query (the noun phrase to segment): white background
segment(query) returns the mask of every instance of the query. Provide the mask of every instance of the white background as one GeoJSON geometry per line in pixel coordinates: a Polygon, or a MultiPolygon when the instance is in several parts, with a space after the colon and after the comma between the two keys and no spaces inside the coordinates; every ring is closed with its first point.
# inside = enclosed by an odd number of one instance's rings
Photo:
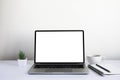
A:
{"type": "Polygon", "coordinates": [[[0,59],[17,59],[19,50],[23,50],[26,54],[28,58],[29,59],[33,59],[34,51],[34,30],[37,29],[84,29],[85,31],[85,45],[86,55],[99,54],[103,56],[107,59],[120,59],[120,0],[0,0],[0,59]]]}
{"type": "Polygon", "coordinates": [[[82,32],[37,32],[36,35],[36,62],[83,62],[83,36],[82,32]]]}

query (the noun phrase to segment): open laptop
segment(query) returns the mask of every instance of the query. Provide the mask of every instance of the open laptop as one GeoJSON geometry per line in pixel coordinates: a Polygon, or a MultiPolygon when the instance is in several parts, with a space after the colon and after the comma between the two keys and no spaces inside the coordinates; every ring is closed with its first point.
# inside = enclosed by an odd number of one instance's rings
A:
{"type": "Polygon", "coordinates": [[[85,57],[84,40],[84,31],[82,30],[37,30],[35,31],[35,35],[34,58],[34,63],[28,72],[29,74],[33,74],[50,75],[67,75],[71,75],[88,74],[88,69],[85,65],[85,57]]]}

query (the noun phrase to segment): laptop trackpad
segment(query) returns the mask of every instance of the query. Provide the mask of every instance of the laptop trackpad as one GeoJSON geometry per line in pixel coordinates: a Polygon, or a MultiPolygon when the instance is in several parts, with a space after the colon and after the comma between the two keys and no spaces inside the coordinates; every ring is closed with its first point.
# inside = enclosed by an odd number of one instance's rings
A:
{"type": "Polygon", "coordinates": [[[45,72],[72,72],[72,69],[65,68],[67,69],[61,68],[48,68],[50,69],[46,69],[45,72]]]}

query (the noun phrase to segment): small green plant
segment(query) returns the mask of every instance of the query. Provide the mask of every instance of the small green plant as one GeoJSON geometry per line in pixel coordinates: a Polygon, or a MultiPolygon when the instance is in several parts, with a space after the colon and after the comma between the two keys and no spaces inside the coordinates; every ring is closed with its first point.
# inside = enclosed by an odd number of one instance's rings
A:
{"type": "Polygon", "coordinates": [[[19,59],[26,59],[25,53],[23,51],[19,51],[19,59]]]}

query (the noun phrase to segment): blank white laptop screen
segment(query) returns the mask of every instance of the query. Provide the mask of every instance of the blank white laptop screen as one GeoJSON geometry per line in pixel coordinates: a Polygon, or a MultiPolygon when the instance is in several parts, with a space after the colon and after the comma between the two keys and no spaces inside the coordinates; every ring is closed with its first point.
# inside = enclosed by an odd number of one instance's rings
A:
{"type": "Polygon", "coordinates": [[[64,32],[60,31],[61,32],[57,31],[59,32],[36,32],[36,59],[35,57],[37,63],[38,62],[83,62],[83,32],[81,31],[74,31],[66,32],[62,31],[64,32]]]}

